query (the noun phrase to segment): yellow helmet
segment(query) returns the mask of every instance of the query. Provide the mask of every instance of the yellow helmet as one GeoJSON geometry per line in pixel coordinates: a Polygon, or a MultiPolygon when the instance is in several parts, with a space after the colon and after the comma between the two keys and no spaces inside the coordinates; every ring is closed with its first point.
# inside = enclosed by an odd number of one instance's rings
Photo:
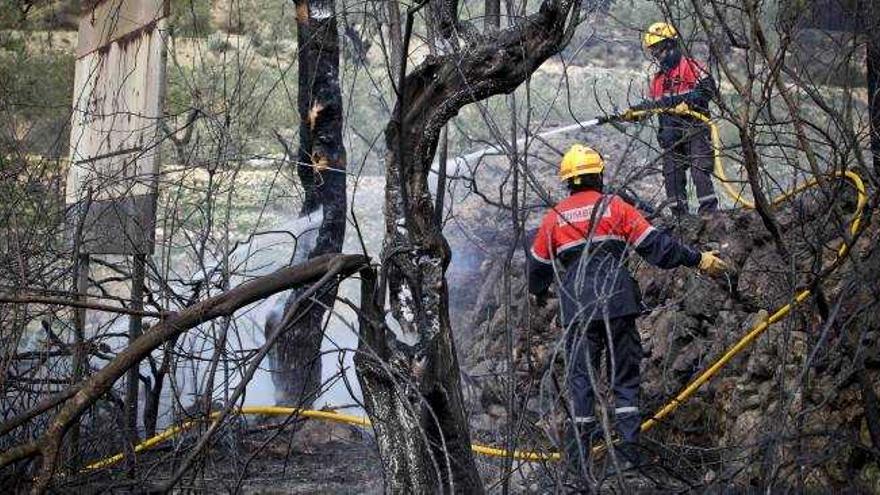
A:
{"type": "Polygon", "coordinates": [[[604,160],[598,152],[590,147],[579,144],[574,144],[570,148],[564,155],[560,164],[559,174],[560,180],[564,181],[577,176],[588,174],[598,174],[603,172],[604,168],[604,160]]]}
{"type": "Polygon", "coordinates": [[[678,34],[675,28],[670,24],[663,22],[657,22],[648,27],[643,38],[643,45],[645,49],[649,48],[656,44],[669,39],[678,39],[678,34]]]}

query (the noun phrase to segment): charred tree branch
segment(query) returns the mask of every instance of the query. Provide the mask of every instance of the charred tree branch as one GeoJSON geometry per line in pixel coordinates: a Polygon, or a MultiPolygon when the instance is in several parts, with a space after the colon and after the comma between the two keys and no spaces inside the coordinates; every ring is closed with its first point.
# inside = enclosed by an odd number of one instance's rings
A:
{"type": "Polygon", "coordinates": [[[252,280],[226,292],[203,301],[187,309],[168,315],[164,320],[142,335],[121,352],[108,365],[89,377],[78,386],[78,390],[64,405],[50,422],[42,436],[30,443],[13,447],[0,455],[0,469],[14,462],[38,455],[42,455],[42,466],[33,489],[36,494],[46,490],[55,471],[57,459],[65,434],[73,424],[95,401],[108,392],[116,381],[125,374],[127,370],[165,342],[196,326],[221,316],[230,316],[240,308],[283,290],[295,288],[318,280],[330,271],[335,271],[341,276],[347,276],[355,272],[366,263],[365,257],[358,255],[325,255],[299,265],[279,270],[269,275],[252,280]]]}

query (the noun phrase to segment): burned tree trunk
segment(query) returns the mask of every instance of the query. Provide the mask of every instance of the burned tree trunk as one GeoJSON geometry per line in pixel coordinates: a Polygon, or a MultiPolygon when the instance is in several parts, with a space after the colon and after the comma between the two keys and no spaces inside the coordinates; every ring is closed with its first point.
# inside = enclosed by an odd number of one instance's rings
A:
{"type": "MultiPolygon", "coordinates": [[[[378,314],[362,322],[360,352],[355,359],[364,394],[366,408],[375,428],[388,491],[396,493],[482,492],[482,485],[471,453],[468,427],[459,380],[459,369],[448,317],[448,294],[444,275],[450,257],[449,248],[437,222],[428,183],[428,174],[442,128],[464,105],[514,90],[545,60],[564,46],[577,24],[579,2],[567,0],[546,0],[537,12],[511,28],[483,37],[468,36],[468,42],[440,57],[432,56],[403,80],[392,120],[386,128],[386,231],[383,258],[393,317],[398,321],[403,342],[396,341],[378,314]]],[[[382,302],[384,294],[366,292],[361,302],[382,302]]]]}
{"type": "MultiPolygon", "coordinates": [[[[300,120],[297,171],[304,190],[304,198],[299,217],[314,217],[320,221],[316,237],[308,233],[300,238],[296,250],[295,263],[325,254],[341,252],[345,229],[346,201],[346,155],[342,140],[343,111],[339,80],[339,40],[334,2],[330,0],[298,0],[296,4],[299,54],[298,105],[300,120]],[[304,239],[315,239],[314,245],[304,239]]],[[[319,391],[321,376],[320,348],[326,307],[332,306],[337,288],[332,286],[321,292],[316,302],[306,306],[303,313],[293,320],[293,331],[286,332],[270,355],[277,404],[306,407],[311,406],[319,391]]],[[[279,312],[266,319],[266,335],[270,335],[281,317],[279,312]]],[[[293,291],[286,300],[285,309],[300,296],[299,291],[293,291]]]]}

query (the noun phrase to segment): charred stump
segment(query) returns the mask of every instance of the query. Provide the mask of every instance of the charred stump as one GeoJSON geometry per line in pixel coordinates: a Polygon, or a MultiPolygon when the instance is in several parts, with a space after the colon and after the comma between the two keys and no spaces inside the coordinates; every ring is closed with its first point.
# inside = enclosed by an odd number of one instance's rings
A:
{"type": "MultiPolygon", "coordinates": [[[[341,252],[344,239],[346,207],[346,155],[342,140],[343,113],[339,79],[339,39],[334,1],[324,0],[298,0],[296,4],[299,71],[298,75],[299,147],[296,159],[297,172],[304,190],[304,198],[299,217],[317,216],[321,220],[314,245],[297,245],[294,263],[326,254],[341,252]]],[[[320,347],[323,335],[323,323],[327,308],[332,306],[337,290],[337,286],[328,286],[293,320],[291,332],[287,330],[269,355],[277,404],[309,408],[319,393],[321,374],[320,347]]],[[[265,330],[268,336],[279,323],[279,313],[267,319],[265,330]]],[[[290,292],[284,310],[300,297],[301,290],[290,292]]],[[[303,239],[312,237],[306,234],[299,241],[304,244],[303,239]]]]}

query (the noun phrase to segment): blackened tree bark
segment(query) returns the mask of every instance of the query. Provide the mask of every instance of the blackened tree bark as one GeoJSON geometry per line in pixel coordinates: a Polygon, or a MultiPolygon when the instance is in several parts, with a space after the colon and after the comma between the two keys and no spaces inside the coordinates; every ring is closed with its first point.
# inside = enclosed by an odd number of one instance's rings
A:
{"type": "Polygon", "coordinates": [[[382,260],[386,279],[361,295],[364,307],[380,306],[387,282],[393,316],[399,324],[401,333],[412,346],[395,340],[377,312],[368,313],[361,322],[361,352],[354,358],[364,394],[364,402],[375,429],[388,491],[396,493],[479,492],[484,491],[473,458],[459,379],[459,369],[448,317],[448,293],[444,274],[450,258],[449,247],[435,218],[434,205],[428,187],[428,174],[442,128],[464,105],[514,90],[548,58],[566,45],[579,21],[579,0],[545,0],[538,11],[511,28],[481,36],[469,36],[452,44],[459,48],[438,56],[431,56],[404,79],[391,122],[386,127],[386,233],[382,260]]]}
{"type": "MultiPolygon", "coordinates": [[[[304,199],[299,216],[319,215],[321,222],[314,246],[297,246],[298,255],[311,259],[324,254],[341,252],[345,232],[346,198],[346,155],[342,140],[343,113],[339,79],[339,40],[334,0],[296,0],[299,57],[298,106],[300,120],[297,171],[304,190],[304,199]]],[[[283,333],[284,337],[270,354],[277,404],[310,407],[319,392],[321,376],[320,346],[322,339],[325,308],[332,305],[338,287],[331,286],[321,292],[316,303],[305,306],[303,314],[292,320],[293,328],[283,333]]],[[[280,320],[270,317],[266,323],[266,335],[271,334],[280,320]]],[[[289,295],[285,309],[300,296],[301,289],[289,295]]]]}

